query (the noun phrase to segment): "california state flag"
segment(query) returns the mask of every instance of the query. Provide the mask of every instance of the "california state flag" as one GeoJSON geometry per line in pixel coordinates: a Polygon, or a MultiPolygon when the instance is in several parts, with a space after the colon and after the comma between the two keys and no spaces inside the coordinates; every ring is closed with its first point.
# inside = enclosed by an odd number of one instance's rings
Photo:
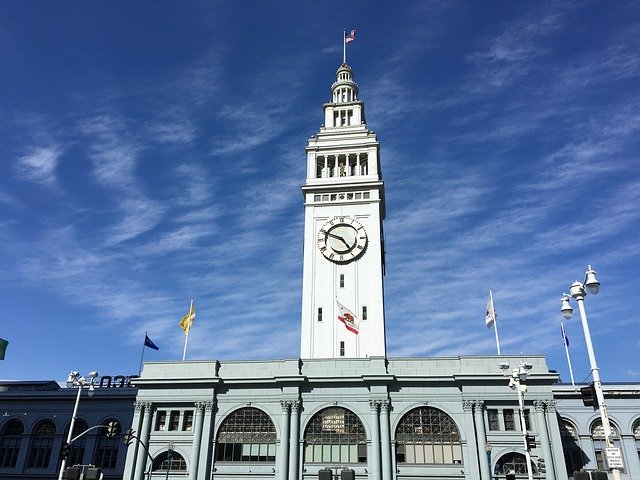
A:
{"type": "Polygon", "coordinates": [[[358,335],[359,329],[359,323],[357,317],[350,310],[345,307],[339,302],[337,302],[338,310],[339,308],[338,320],[342,322],[348,330],[358,335]]]}

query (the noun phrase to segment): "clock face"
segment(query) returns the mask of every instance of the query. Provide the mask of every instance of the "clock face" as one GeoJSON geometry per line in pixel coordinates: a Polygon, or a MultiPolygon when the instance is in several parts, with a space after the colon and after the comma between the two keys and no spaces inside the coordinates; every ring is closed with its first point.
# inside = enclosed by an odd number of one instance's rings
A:
{"type": "Polygon", "coordinates": [[[353,261],[364,253],[367,245],[367,235],[363,226],[356,220],[350,217],[342,216],[338,216],[330,220],[318,230],[317,241],[318,247],[323,255],[329,260],[336,263],[347,263],[353,261]]]}

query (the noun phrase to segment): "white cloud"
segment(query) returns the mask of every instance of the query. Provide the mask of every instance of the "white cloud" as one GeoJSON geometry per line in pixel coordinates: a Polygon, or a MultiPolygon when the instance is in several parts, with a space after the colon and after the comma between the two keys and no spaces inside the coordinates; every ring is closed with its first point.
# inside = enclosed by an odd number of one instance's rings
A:
{"type": "Polygon", "coordinates": [[[15,171],[20,178],[38,183],[48,187],[56,185],[56,169],[63,151],[60,145],[52,145],[47,147],[34,147],[27,154],[20,157],[16,160],[15,171]]]}

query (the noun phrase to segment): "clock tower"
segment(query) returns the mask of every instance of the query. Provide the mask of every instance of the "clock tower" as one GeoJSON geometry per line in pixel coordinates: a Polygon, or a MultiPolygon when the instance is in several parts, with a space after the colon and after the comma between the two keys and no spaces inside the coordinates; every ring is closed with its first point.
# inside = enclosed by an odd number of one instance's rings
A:
{"type": "Polygon", "coordinates": [[[302,189],[305,201],[305,216],[301,348],[301,358],[356,358],[386,355],[383,290],[384,254],[382,221],[385,215],[384,188],[380,169],[379,146],[375,133],[367,129],[364,112],[364,103],[358,99],[358,85],[354,82],[351,68],[344,63],[338,68],[336,81],[331,88],[331,102],[324,104],[324,124],[318,133],[311,137],[306,148],[307,160],[307,177],[302,189]]]}

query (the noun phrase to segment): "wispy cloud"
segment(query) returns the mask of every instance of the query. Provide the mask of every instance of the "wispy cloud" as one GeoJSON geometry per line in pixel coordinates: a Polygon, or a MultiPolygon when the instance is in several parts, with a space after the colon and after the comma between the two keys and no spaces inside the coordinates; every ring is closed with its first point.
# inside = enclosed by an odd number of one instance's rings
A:
{"type": "Polygon", "coordinates": [[[16,173],[20,178],[38,183],[46,187],[50,187],[56,185],[56,169],[63,151],[61,145],[53,145],[45,147],[34,147],[26,154],[17,158],[15,166],[16,173]]]}

